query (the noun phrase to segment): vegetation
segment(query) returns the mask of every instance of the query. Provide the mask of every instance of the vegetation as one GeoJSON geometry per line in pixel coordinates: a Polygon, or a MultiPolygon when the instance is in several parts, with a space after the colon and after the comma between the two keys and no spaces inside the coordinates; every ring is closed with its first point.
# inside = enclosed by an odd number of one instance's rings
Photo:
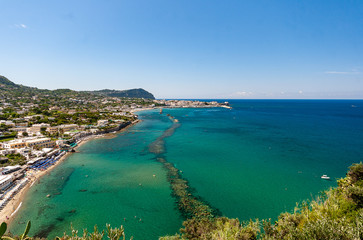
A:
{"type": "Polygon", "coordinates": [[[17,239],[21,240],[25,240],[30,239],[27,235],[29,232],[31,226],[31,222],[29,220],[28,222],[25,229],[24,233],[18,237],[15,238],[15,239],[11,237],[9,236],[4,236],[5,233],[7,228],[7,224],[3,222],[0,226],[0,239],[14,240],[17,239]]]}
{"type": "Polygon", "coordinates": [[[0,75],[0,95],[7,95],[7,91],[11,90],[13,95],[17,97],[28,96],[35,96],[38,94],[42,95],[46,94],[50,96],[50,97],[55,96],[66,96],[79,97],[83,97],[91,95],[95,95],[103,97],[111,97],[126,98],[155,99],[155,97],[149,92],[141,88],[137,89],[121,90],[111,90],[107,89],[95,91],[76,91],[68,89],[59,89],[53,90],[41,89],[19,85],[14,83],[5,77],[0,75]]]}
{"type": "Polygon", "coordinates": [[[140,98],[151,99],[155,99],[155,98],[152,94],[148,92],[143,89],[139,88],[140,89],[121,90],[123,91],[117,90],[111,90],[107,89],[96,91],[91,91],[91,93],[100,95],[112,97],[131,98],[140,98]]]}
{"type": "Polygon", "coordinates": [[[9,161],[3,164],[0,164],[0,167],[8,166],[23,165],[26,163],[26,159],[23,155],[16,153],[18,154],[10,154],[6,155],[6,157],[8,160],[9,161]]]}
{"type": "MultiPolygon", "coordinates": [[[[105,238],[106,235],[108,239],[113,240],[118,240],[121,238],[125,240],[125,235],[124,230],[122,226],[119,228],[111,228],[109,224],[106,224],[106,233],[104,229],[101,233],[100,233],[96,225],[93,232],[89,232],[85,229],[86,230],[83,230],[82,236],[78,236],[78,230],[74,230],[72,226],[71,229],[71,235],[64,234],[62,237],[57,237],[54,239],[59,240],[101,240],[105,238]]],[[[13,237],[9,236],[3,236],[6,232],[7,228],[7,225],[4,221],[0,226],[0,240],[4,239],[7,240],[34,240],[39,238],[27,237],[31,226],[31,222],[29,220],[23,234],[22,235],[13,237]]]]}

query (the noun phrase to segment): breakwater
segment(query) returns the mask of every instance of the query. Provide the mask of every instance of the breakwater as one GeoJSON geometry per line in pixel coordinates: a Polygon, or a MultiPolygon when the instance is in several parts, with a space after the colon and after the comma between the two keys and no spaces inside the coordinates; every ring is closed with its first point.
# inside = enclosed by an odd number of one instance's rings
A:
{"type": "Polygon", "coordinates": [[[177,200],[178,208],[182,215],[186,219],[190,219],[194,218],[198,219],[203,218],[213,218],[220,215],[220,211],[212,207],[205,201],[196,195],[195,191],[189,185],[188,181],[182,177],[181,171],[175,167],[172,163],[168,162],[164,154],[166,152],[164,139],[173,135],[176,129],[180,127],[181,125],[178,120],[168,114],[169,119],[174,123],[169,128],[164,131],[162,135],[149,145],[149,151],[155,154],[157,161],[162,164],[164,168],[167,172],[167,179],[170,184],[172,191],[173,197],[177,200]]]}

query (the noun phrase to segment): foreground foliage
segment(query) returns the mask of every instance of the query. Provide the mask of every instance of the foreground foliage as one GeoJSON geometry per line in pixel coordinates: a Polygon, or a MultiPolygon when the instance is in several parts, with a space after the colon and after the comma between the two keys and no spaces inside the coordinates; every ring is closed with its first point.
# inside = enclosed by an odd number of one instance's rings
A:
{"type": "MultiPolygon", "coordinates": [[[[179,234],[172,236],[161,237],[160,240],[211,239],[227,240],[231,239],[246,240],[252,240],[259,239],[266,240],[289,239],[308,240],[313,239],[326,240],[330,239],[343,240],[358,240],[363,239],[363,163],[352,165],[345,178],[338,180],[338,187],[325,192],[314,200],[297,205],[292,213],[282,213],[274,224],[267,220],[260,221],[258,220],[241,223],[238,219],[231,219],[224,217],[209,218],[211,217],[189,219],[184,222],[179,234]]],[[[71,235],[65,235],[56,239],[75,240],[91,239],[100,240],[106,237],[113,240],[125,239],[124,227],[112,229],[110,225],[106,225],[106,231],[99,232],[96,226],[94,232],[90,233],[84,230],[82,236],[78,236],[78,231],[72,229],[71,235]]],[[[13,239],[35,239],[27,237],[30,226],[30,222],[22,235],[13,239]]],[[[6,224],[3,223],[0,228],[0,239],[12,239],[3,235],[6,230],[6,224]]]]}
{"type": "MultiPolygon", "coordinates": [[[[98,229],[96,225],[93,232],[88,232],[85,228],[83,231],[81,236],[78,236],[78,230],[73,229],[73,227],[71,227],[71,235],[67,235],[66,233],[61,237],[56,237],[55,240],[100,240],[105,239],[106,236],[109,240],[117,240],[121,239],[125,240],[125,235],[124,230],[122,225],[120,228],[113,228],[108,224],[106,224],[106,232],[104,229],[101,233],[98,229]]],[[[31,224],[30,220],[27,224],[27,225],[23,234],[22,235],[13,237],[9,236],[4,236],[4,232],[5,233],[7,228],[7,224],[3,222],[0,226],[0,240],[4,239],[5,240],[39,240],[42,238],[36,238],[28,237],[27,235],[29,232],[31,225],[31,224]]]]}

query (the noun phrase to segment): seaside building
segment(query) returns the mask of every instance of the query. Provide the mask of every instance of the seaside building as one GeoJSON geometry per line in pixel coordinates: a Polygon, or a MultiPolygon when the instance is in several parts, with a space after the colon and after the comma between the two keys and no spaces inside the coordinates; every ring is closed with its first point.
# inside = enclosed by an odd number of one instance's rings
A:
{"type": "Polygon", "coordinates": [[[47,148],[51,148],[55,146],[55,142],[53,141],[49,138],[39,138],[41,139],[36,139],[27,141],[26,144],[27,147],[34,147],[47,148]]]}
{"type": "Polygon", "coordinates": [[[2,191],[6,189],[13,181],[13,176],[9,175],[11,176],[4,176],[0,175],[0,191],[2,191]]]}
{"type": "Polygon", "coordinates": [[[3,175],[5,175],[16,171],[20,169],[21,168],[20,165],[16,165],[14,166],[10,166],[4,167],[1,173],[3,175]]]}
{"type": "Polygon", "coordinates": [[[26,144],[24,140],[10,140],[12,141],[4,142],[2,145],[3,148],[7,149],[22,148],[26,147],[26,144]]]}
{"type": "Polygon", "coordinates": [[[42,147],[40,148],[49,147],[54,147],[56,143],[49,138],[25,138],[23,139],[19,139],[13,140],[6,142],[2,143],[2,147],[6,149],[14,149],[14,148],[18,149],[28,147],[42,147]]]}
{"type": "Polygon", "coordinates": [[[77,129],[78,127],[78,125],[76,124],[68,124],[66,125],[61,125],[60,124],[59,129],[62,129],[63,132],[65,132],[77,129]]]}
{"type": "Polygon", "coordinates": [[[109,120],[98,120],[97,122],[97,126],[101,126],[100,127],[107,125],[108,121],[109,120]]]}
{"type": "Polygon", "coordinates": [[[0,155],[5,155],[3,156],[10,154],[15,153],[16,150],[14,149],[2,149],[4,150],[0,150],[0,155]]]}
{"type": "Polygon", "coordinates": [[[47,128],[51,126],[48,124],[42,123],[40,124],[34,124],[34,125],[30,127],[28,131],[34,133],[40,132],[42,128],[47,128]]]}
{"type": "Polygon", "coordinates": [[[17,124],[16,122],[16,127],[19,128],[23,128],[28,126],[28,123],[26,122],[18,122],[17,124]]]}
{"type": "Polygon", "coordinates": [[[15,123],[13,121],[7,120],[0,120],[0,124],[4,124],[8,126],[15,126],[15,123]]]}
{"type": "Polygon", "coordinates": [[[14,127],[16,128],[12,128],[8,129],[11,131],[18,132],[26,132],[27,130],[27,128],[25,127],[14,127]]]}
{"type": "Polygon", "coordinates": [[[51,127],[48,127],[46,131],[53,135],[53,134],[57,134],[59,130],[59,127],[55,126],[51,127]]]}

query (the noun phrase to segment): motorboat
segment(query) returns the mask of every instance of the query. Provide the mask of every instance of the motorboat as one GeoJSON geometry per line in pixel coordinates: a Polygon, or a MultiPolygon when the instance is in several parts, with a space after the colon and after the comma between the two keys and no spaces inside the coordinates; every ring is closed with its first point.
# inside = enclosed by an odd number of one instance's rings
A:
{"type": "Polygon", "coordinates": [[[331,180],[329,179],[331,178],[326,175],[322,175],[321,178],[322,179],[331,180]]]}

